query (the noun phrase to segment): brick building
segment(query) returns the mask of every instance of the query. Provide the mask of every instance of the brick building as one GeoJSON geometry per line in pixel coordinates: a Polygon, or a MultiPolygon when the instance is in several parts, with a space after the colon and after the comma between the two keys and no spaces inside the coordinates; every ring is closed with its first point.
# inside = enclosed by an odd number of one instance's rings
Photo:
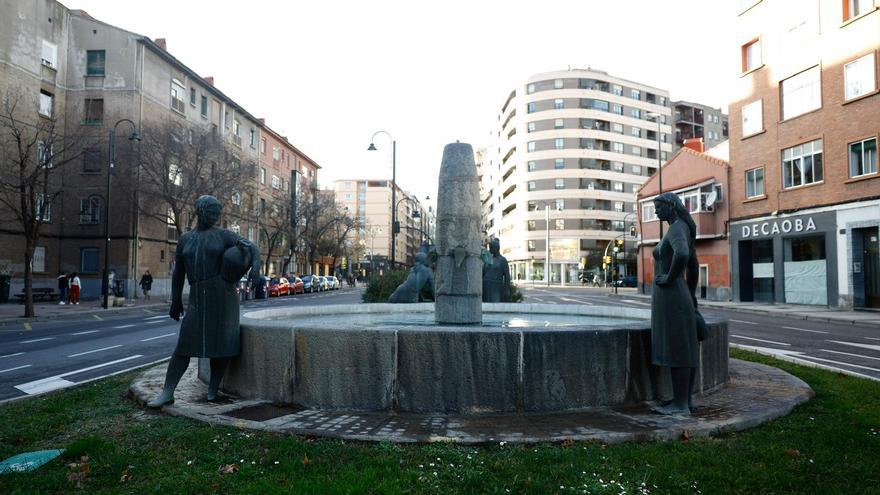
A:
{"type": "Polygon", "coordinates": [[[880,307],[880,253],[878,249],[878,227],[880,223],[880,176],[877,171],[877,142],[880,129],[880,96],[878,92],[878,50],[880,43],[880,10],[873,0],[812,0],[793,3],[780,0],[742,0],[737,18],[739,79],[737,92],[730,106],[730,155],[731,179],[729,187],[732,288],[734,300],[796,303],[840,307],[880,307]]]}

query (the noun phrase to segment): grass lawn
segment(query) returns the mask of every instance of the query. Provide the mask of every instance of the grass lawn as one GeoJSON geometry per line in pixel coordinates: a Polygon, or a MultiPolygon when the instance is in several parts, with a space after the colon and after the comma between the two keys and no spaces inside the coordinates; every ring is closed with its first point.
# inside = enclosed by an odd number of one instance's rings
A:
{"type": "Polygon", "coordinates": [[[732,356],[772,364],[799,376],[815,389],[817,397],[784,418],[755,429],[718,438],[673,442],[606,446],[594,443],[578,443],[468,447],[444,444],[412,445],[364,443],[273,435],[205,425],[191,420],[148,414],[125,397],[131,374],[21,402],[0,406],[0,460],[28,450],[67,448],[66,454],[33,472],[0,475],[0,493],[242,493],[557,493],[640,494],[681,493],[773,493],[880,493],[880,383],[794,365],[736,350],[732,356]]]}

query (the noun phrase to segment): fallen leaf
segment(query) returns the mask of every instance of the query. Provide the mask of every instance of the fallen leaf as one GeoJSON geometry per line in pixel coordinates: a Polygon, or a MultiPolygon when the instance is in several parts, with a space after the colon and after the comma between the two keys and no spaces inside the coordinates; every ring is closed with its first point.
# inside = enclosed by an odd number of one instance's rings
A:
{"type": "Polygon", "coordinates": [[[120,483],[125,483],[130,480],[130,475],[127,468],[122,473],[120,479],[120,483]]]}
{"type": "Polygon", "coordinates": [[[311,461],[306,454],[304,456],[301,462],[305,466],[309,466],[307,465],[311,464],[311,461]]]}
{"type": "Polygon", "coordinates": [[[683,430],[681,436],[681,440],[684,442],[688,442],[690,439],[689,431],[687,430],[683,430]]]}
{"type": "Polygon", "coordinates": [[[561,443],[562,446],[566,447],[571,446],[575,444],[575,441],[571,439],[567,439],[562,442],[561,443]]]}
{"type": "Polygon", "coordinates": [[[236,472],[240,469],[238,465],[233,463],[234,464],[229,464],[222,466],[218,469],[219,474],[231,474],[236,472]]]}
{"type": "Polygon", "coordinates": [[[799,450],[793,449],[787,449],[785,452],[788,456],[793,458],[797,458],[801,456],[801,454],[799,450]]]}

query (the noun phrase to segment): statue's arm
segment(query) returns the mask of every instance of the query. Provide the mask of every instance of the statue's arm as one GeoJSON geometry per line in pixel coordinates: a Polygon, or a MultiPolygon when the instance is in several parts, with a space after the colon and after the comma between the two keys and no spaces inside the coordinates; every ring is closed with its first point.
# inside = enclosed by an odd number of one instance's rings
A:
{"type": "Polygon", "coordinates": [[[686,275],[686,281],[693,299],[693,303],[695,310],[697,307],[696,289],[699,277],[699,262],[696,253],[692,253],[688,260],[686,275]]]}
{"type": "Polygon", "coordinates": [[[175,265],[172,274],[171,286],[172,292],[172,301],[169,316],[175,320],[179,320],[180,315],[183,313],[182,294],[186,273],[186,269],[185,260],[183,254],[183,250],[187,239],[184,237],[179,240],[176,248],[175,257],[175,265]]]}

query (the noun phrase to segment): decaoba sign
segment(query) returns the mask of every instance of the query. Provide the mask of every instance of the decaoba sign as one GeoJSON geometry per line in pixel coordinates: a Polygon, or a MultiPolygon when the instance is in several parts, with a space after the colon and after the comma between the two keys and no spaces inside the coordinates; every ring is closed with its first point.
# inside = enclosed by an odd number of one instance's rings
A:
{"type": "Polygon", "coordinates": [[[787,219],[770,221],[742,226],[742,238],[753,238],[757,237],[791,233],[807,232],[816,230],[816,226],[812,217],[806,217],[806,219],[798,218],[791,220],[787,219]]]}

